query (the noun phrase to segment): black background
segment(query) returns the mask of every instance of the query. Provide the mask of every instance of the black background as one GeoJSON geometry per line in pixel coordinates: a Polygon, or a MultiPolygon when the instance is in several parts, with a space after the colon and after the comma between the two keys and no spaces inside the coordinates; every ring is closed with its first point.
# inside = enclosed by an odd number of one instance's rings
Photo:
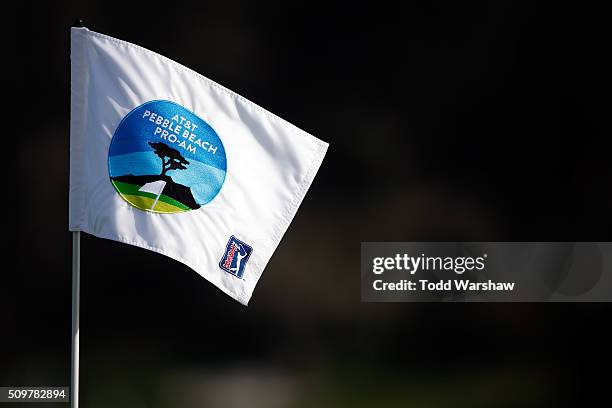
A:
{"type": "Polygon", "coordinates": [[[361,304],[359,286],[360,241],[610,241],[612,203],[607,95],[603,89],[609,50],[606,13],[584,5],[536,1],[461,2],[442,1],[390,3],[268,3],[241,1],[145,3],[141,2],[62,2],[20,3],[16,14],[14,76],[19,101],[4,122],[4,135],[17,145],[4,159],[17,161],[4,175],[16,182],[17,196],[5,195],[8,242],[0,301],[1,336],[0,385],[69,385],[70,379],[71,236],[67,230],[69,110],[69,25],[79,16],[90,29],[139,44],[190,67],[330,143],[328,154],[296,217],[264,273],[248,309],[239,305],[185,266],[152,252],[84,235],[82,245],[81,375],[82,407],[309,406],[581,406],[606,388],[605,359],[610,355],[609,308],[606,304],[361,304]]]}

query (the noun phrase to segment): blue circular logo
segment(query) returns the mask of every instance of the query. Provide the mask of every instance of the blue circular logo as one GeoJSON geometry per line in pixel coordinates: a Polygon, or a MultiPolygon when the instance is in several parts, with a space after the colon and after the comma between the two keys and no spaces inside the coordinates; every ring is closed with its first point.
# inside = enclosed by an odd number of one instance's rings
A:
{"type": "Polygon", "coordinates": [[[221,140],[213,128],[191,111],[171,101],[157,100],[145,103],[134,109],[125,116],[116,129],[109,148],[108,166],[111,182],[120,196],[133,206],[142,210],[159,213],[176,213],[197,209],[213,200],[220,190],[225,180],[227,166],[225,150],[221,140]]]}

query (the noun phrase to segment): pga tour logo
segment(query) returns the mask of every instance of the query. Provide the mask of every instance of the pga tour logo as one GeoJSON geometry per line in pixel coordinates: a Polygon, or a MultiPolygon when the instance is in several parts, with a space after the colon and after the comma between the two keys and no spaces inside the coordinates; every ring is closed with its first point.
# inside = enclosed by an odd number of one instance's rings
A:
{"type": "Polygon", "coordinates": [[[239,240],[232,235],[228,242],[223,256],[219,264],[220,268],[229,273],[239,278],[242,278],[246,264],[252,252],[252,247],[239,240]]]}

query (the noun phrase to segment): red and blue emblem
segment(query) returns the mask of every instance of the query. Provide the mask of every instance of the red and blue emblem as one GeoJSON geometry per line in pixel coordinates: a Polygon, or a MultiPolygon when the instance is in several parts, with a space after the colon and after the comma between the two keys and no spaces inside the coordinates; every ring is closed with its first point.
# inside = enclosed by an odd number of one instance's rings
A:
{"type": "Polygon", "coordinates": [[[253,250],[252,247],[241,241],[232,235],[228,242],[223,256],[219,264],[220,268],[225,271],[239,278],[243,277],[245,266],[253,250]]]}

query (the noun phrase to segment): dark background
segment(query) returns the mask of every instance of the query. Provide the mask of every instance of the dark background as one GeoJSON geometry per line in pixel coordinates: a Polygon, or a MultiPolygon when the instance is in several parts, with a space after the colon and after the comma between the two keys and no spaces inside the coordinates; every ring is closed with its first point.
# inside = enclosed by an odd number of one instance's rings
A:
{"type": "Polygon", "coordinates": [[[0,385],[70,385],[71,236],[67,230],[69,110],[69,25],[79,16],[93,30],[139,44],[196,70],[331,144],[328,154],[296,217],[264,273],[248,309],[239,305],[185,266],[155,253],[87,236],[82,241],[81,407],[329,407],[585,406],[606,390],[609,380],[605,359],[610,356],[610,306],[603,304],[364,304],[360,302],[359,253],[360,241],[544,241],[610,241],[612,199],[607,95],[603,90],[609,46],[606,13],[584,5],[536,1],[459,2],[455,1],[403,2],[401,6],[380,3],[270,3],[226,1],[209,2],[20,2],[16,13],[14,75],[18,103],[5,121],[4,137],[16,145],[14,167],[17,197],[5,196],[8,242],[0,301],[0,385]]]}

